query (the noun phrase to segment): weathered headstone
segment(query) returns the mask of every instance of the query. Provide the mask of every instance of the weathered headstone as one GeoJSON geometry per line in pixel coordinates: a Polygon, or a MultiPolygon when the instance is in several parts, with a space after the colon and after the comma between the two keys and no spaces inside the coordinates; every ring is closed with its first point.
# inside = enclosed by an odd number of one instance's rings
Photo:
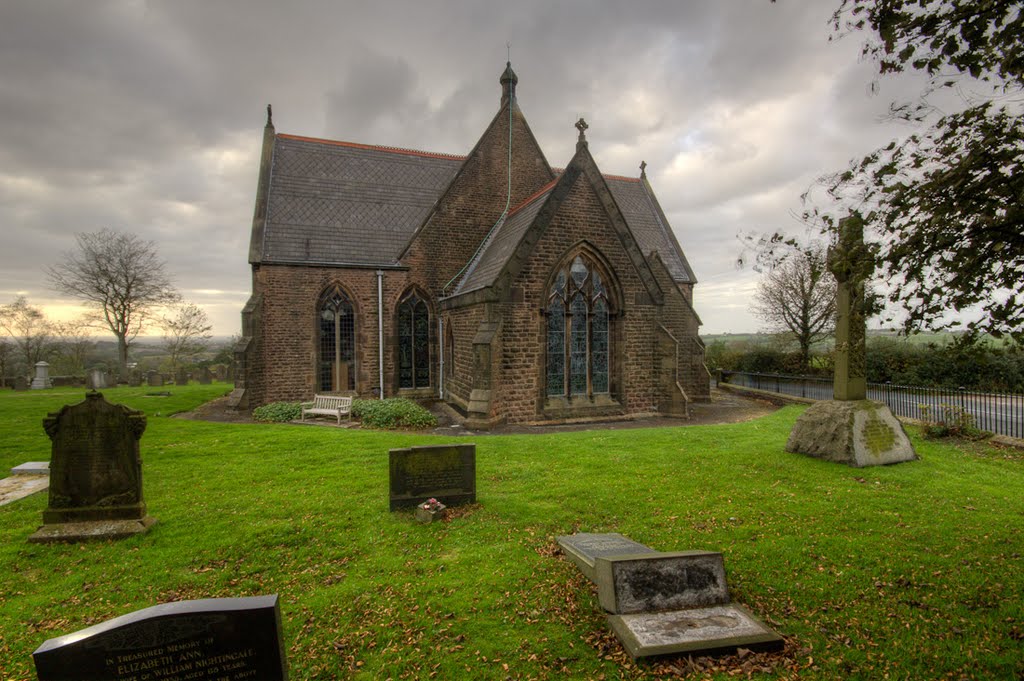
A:
{"type": "Polygon", "coordinates": [[[205,366],[199,368],[199,373],[198,382],[203,385],[208,385],[212,383],[212,378],[211,373],[209,368],[205,366]]]}
{"type": "Polygon", "coordinates": [[[389,455],[390,510],[413,507],[434,497],[446,506],[474,503],[476,498],[475,444],[421,446],[390,450],[389,455]]]}
{"type": "Polygon", "coordinates": [[[14,391],[27,391],[29,388],[29,383],[26,377],[21,375],[15,377],[14,384],[14,391]]]}
{"type": "Polygon", "coordinates": [[[632,658],[679,654],[721,654],[743,647],[754,650],[776,650],[782,647],[783,639],[760,622],[742,606],[730,602],[722,554],[714,552],[692,551],[662,553],[615,533],[602,534],[581,534],[557,537],[557,541],[565,554],[597,585],[599,602],[605,611],[610,625],[632,658]]]}
{"type": "Polygon", "coordinates": [[[182,386],[187,385],[189,381],[189,373],[185,367],[178,367],[176,371],[174,381],[175,385],[182,386]]]}
{"type": "Polygon", "coordinates": [[[151,370],[147,372],[147,384],[152,387],[159,387],[164,385],[164,380],[162,374],[161,374],[155,370],[151,370]]]}
{"type": "Polygon", "coordinates": [[[288,677],[277,595],[258,597],[207,599],[164,604],[131,613],[65,636],[47,640],[32,654],[39,681],[286,681],[288,677]]]}
{"type": "Polygon", "coordinates": [[[864,309],[864,282],[874,268],[873,259],[863,240],[863,220],[855,213],[840,221],[840,239],[838,244],[829,250],[828,267],[837,280],[837,310],[834,383],[834,399],[814,403],[798,418],[786,443],[785,450],[856,467],[882,465],[913,460],[918,458],[901,424],[883,403],[866,399],[866,327],[864,309]]]}
{"type": "Polygon", "coordinates": [[[223,364],[217,364],[212,367],[214,374],[216,380],[222,382],[227,380],[227,366],[223,364]]]}
{"type": "Polygon", "coordinates": [[[50,364],[44,361],[40,361],[35,364],[35,376],[31,384],[31,389],[34,390],[52,388],[53,385],[48,373],[50,364]]]}
{"type": "Polygon", "coordinates": [[[129,373],[128,378],[128,382],[129,386],[134,387],[141,387],[143,379],[140,371],[136,369],[132,369],[129,373]]]}
{"type": "Polygon", "coordinates": [[[87,372],[86,387],[91,390],[99,390],[107,387],[106,372],[100,369],[94,369],[87,372]]]}
{"type": "Polygon", "coordinates": [[[107,402],[99,392],[89,392],[84,402],[67,406],[43,419],[43,427],[52,441],[50,471],[49,503],[43,514],[43,525],[28,540],[39,543],[122,538],[146,532],[156,521],[149,515],[143,497],[141,460],[139,452],[139,441],[146,427],[146,418],[141,412],[107,402]]]}

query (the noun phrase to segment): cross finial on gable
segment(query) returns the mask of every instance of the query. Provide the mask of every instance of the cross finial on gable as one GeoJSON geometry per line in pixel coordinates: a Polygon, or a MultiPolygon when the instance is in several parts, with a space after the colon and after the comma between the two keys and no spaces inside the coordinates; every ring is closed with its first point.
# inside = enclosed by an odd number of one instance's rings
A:
{"type": "Polygon", "coordinates": [[[646,161],[642,160],[640,165],[639,167],[641,171],[641,178],[646,178],[646,174],[645,170],[647,166],[646,161]]]}
{"type": "Polygon", "coordinates": [[[589,126],[581,116],[575,124],[575,126],[579,132],[577,144],[577,148],[583,146],[587,146],[587,143],[585,135],[585,131],[589,126]]]}

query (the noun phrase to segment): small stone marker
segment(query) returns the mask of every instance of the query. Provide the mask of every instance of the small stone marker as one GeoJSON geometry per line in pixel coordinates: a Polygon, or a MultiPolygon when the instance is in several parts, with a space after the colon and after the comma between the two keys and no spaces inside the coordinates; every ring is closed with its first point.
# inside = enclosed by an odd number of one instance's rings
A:
{"type": "Polygon", "coordinates": [[[228,370],[227,365],[219,364],[214,366],[216,380],[222,382],[228,380],[228,370]]]}
{"type": "Polygon", "coordinates": [[[87,373],[86,380],[86,388],[93,390],[99,390],[107,387],[106,374],[103,370],[97,369],[93,369],[87,373]]]}
{"type": "Polygon", "coordinates": [[[475,444],[419,446],[406,449],[392,449],[389,453],[389,480],[390,486],[389,507],[391,511],[401,508],[411,508],[434,497],[446,506],[474,503],[476,498],[475,444]]]}
{"type": "Polygon", "coordinates": [[[22,375],[15,376],[14,385],[14,391],[27,391],[29,388],[29,383],[26,377],[22,375]]]}
{"type": "Polygon", "coordinates": [[[283,644],[278,596],[208,599],[162,604],[131,613],[71,634],[47,640],[32,654],[39,681],[243,681],[287,681],[287,664],[283,644]]]}
{"type": "Polygon", "coordinates": [[[189,380],[189,374],[186,368],[180,366],[176,371],[174,381],[175,385],[179,386],[183,386],[188,384],[189,380]]]}
{"type": "Polygon", "coordinates": [[[34,390],[52,388],[53,386],[52,382],[48,374],[50,364],[44,361],[40,361],[35,364],[36,373],[31,384],[31,389],[34,390]]]}
{"type": "Polygon", "coordinates": [[[147,514],[142,491],[142,472],[139,441],[146,427],[146,418],[141,412],[107,402],[99,392],[86,393],[86,401],[66,406],[44,419],[43,426],[52,443],[50,474],[49,503],[43,514],[43,525],[28,540],[37,543],[121,538],[145,532],[157,521],[147,514]]]}
{"type": "Polygon", "coordinates": [[[199,384],[204,385],[208,385],[212,383],[212,376],[209,368],[204,366],[199,369],[199,375],[198,380],[199,384]]]}
{"type": "Polygon", "coordinates": [[[753,650],[776,650],[782,647],[783,639],[756,619],[750,612],[738,604],[730,603],[722,553],[700,551],[658,552],[618,534],[582,534],[556,537],[565,554],[597,585],[600,605],[606,610],[609,623],[632,658],[682,654],[723,654],[741,647],[753,650]]]}
{"type": "Polygon", "coordinates": [[[142,376],[141,372],[136,369],[134,369],[129,372],[128,378],[128,382],[129,386],[134,387],[140,387],[142,384],[142,376]]]}
{"type": "Polygon", "coordinates": [[[164,385],[164,381],[163,377],[160,373],[155,370],[151,370],[147,372],[147,384],[152,387],[159,387],[164,385]]]}

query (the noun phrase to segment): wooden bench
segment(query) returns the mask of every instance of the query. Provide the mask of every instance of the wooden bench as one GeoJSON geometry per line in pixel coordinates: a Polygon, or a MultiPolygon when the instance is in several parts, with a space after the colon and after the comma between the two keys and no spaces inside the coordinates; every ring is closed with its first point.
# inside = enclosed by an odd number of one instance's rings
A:
{"type": "Polygon", "coordinates": [[[342,416],[350,417],[353,398],[348,396],[315,395],[313,402],[301,403],[301,420],[305,420],[307,414],[315,415],[336,416],[340,426],[342,416]]]}

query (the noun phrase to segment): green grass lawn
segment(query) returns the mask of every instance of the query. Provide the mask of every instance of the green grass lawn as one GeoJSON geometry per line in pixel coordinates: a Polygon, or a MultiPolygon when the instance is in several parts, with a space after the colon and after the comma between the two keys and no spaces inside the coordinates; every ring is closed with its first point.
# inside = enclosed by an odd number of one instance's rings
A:
{"type": "MultiPolygon", "coordinates": [[[[285,425],[218,424],[166,418],[225,392],[225,385],[169,387],[172,397],[148,397],[151,387],[104,390],[110,400],[145,410],[150,422],[141,442],[146,503],[159,522],[147,535],[115,543],[32,546],[25,541],[40,523],[47,496],[41,493],[0,508],[0,679],[35,679],[30,653],[43,641],[149,605],[175,600],[277,593],[281,600],[285,643],[292,679],[383,678],[662,678],[687,669],[693,678],[751,672],[754,678],[1019,678],[1024,672],[1024,458],[1019,451],[925,441],[910,432],[922,460],[891,467],[856,470],[783,452],[784,441],[801,408],[791,406],[760,420],[733,425],[477,437],[478,505],[456,513],[451,522],[417,525],[409,512],[388,513],[387,449],[443,441],[433,436],[285,425]],[[787,637],[786,651],[773,655],[732,656],[716,662],[629,664],[609,631],[591,585],[556,551],[554,536],[578,531],[619,532],[659,550],[705,549],[723,552],[732,595],[787,637]]],[[[0,469],[49,457],[49,442],[40,424],[46,413],[83,397],[81,389],[0,394],[0,469]]]]}

